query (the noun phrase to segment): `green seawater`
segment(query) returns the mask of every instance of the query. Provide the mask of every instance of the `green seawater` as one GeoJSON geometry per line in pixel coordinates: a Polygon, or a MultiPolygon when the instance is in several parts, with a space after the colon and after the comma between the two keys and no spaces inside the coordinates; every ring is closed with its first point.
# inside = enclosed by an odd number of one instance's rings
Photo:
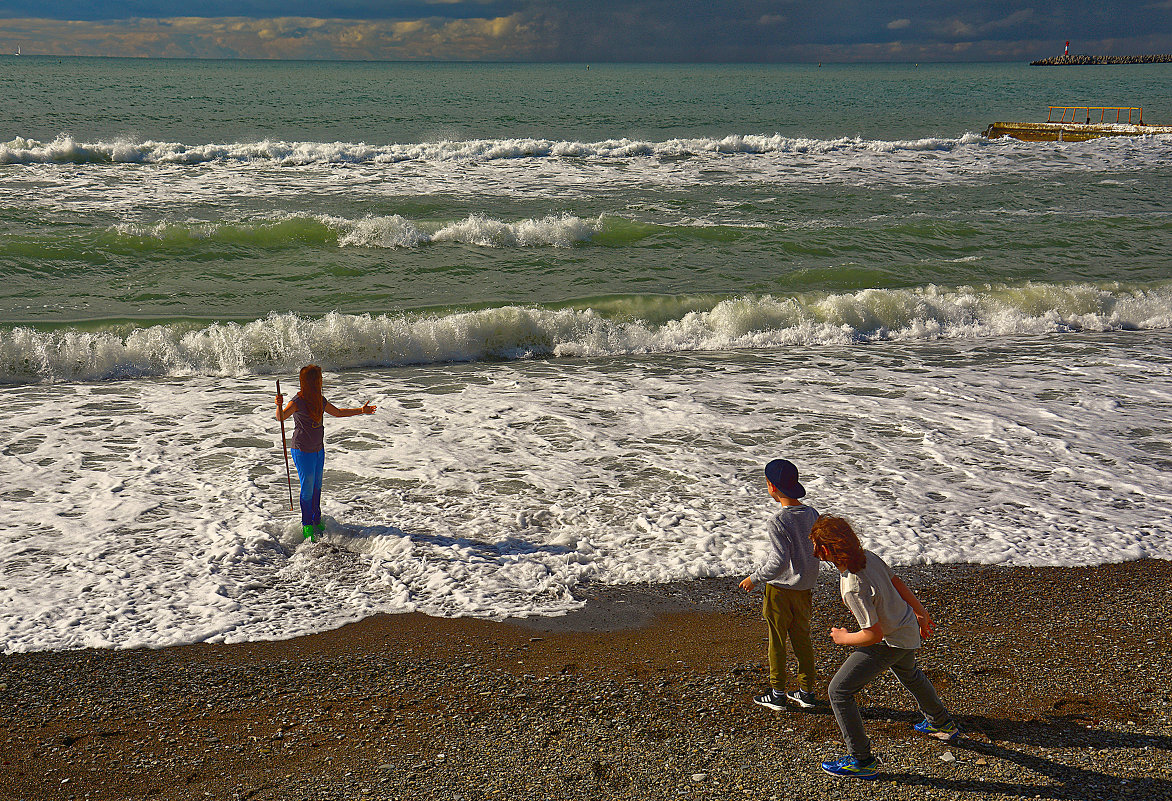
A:
{"type": "Polygon", "coordinates": [[[1172,122],[1172,65],[1039,70],[1025,65],[739,66],[359,64],[18,58],[0,60],[0,491],[9,525],[0,532],[0,650],[123,648],[272,639],[332,629],[374,612],[498,617],[564,613],[599,586],[716,579],[734,584],[761,562],[772,504],[762,490],[761,466],[779,455],[794,461],[816,507],[857,521],[869,548],[891,565],[1091,565],[1172,556],[1167,492],[1172,479],[1172,136],[1035,144],[982,138],[991,121],[1044,119],[1046,104],[1143,105],[1148,122],[1172,122]],[[303,543],[274,410],[275,378],[288,396],[307,362],[323,366],[327,398],[344,409],[372,400],[378,413],[328,421],[323,544],[303,543]]]}
{"type": "Polygon", "coordinates": [[[5,104],[5,135],[50,140],[63,132],[91,142],[125,137],[201,143],[281,139],[289,141],[410,142],[450,139],[541,137],[588,141],[624,136],[655,141],[679,137],[758,133],[827,138],[856,135],[874,139],[902,139],[978,132],[995,120],[1036,120],[1048,104],[1142,106],[1149,124],[1172,124],[1172,69],[1167,65],[1133,65],[1116,69],[1042,69],[1021,64],[743,65],[579,65],[365,63],[59,58],[32,56],[5,60],[0,85],[4,97],[22,100],[5,104]]]}
{"type": "MultiPolygon", "coordinates": [[[[987,305],[1009,294],[1068,298],[1086,289],[1107,293],[1095,311],[1122,328],[1161,326],[1163,308],[1111,317],[1129,299],[1166,291],[1172,247],[1172,140],[1156,137],[1055,144],[984,140],[980,133],[991,121],[1043,119],[1047,103],[1142,105],[1148,122],[1172,121],[1171,65],[1060,70],[1015,65],[502,65],[193,61],[23,58],[6,60],[0,90],[10,101],[0,136],[0,322],[42,331],[178,321],[259,321],[271,314],[438,315],[515,305],[577,310],[654,327],[741,298],[853,305],[862,337],[891,327],[872,312],[905,301],[860,293],[972,292],[987,305]]],[[[1081,309],[1032,304],[1009,312],[1033,317],[1052,313],[1063,326],[1081,309]]],[[[933,311],[913,308],[895,317],[911,326],[935,319],[933,311]]]]}

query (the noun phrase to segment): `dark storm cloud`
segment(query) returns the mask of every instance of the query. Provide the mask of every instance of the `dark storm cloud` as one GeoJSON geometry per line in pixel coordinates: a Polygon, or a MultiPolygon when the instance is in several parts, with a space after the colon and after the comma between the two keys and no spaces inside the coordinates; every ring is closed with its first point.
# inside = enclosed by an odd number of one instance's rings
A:
{"type": "Polygon", "coordinates": [[[130,52],[143,55],[406,59],[620,61],[1024,60],[1057,53],[1068,38],[1074,51],[1117,55],[1172,51],[1172,0],[747,0],[704,2],[675,0],[413,0],[409,2],[273,0],[206,0],[197,7],[175,0],[96,0],[87,4],[54,0],[10,0],[0,7],[0,39],[25,45],[25,52],[130,52]]]}
{"type": "Polygon", "coordinates": [[[772,2],[682,3],[666,0],[633,0],[625,2],[550,4],[539,7],[557,22],[562,51],[569,59],[765,61],[810,60],[817,58],[866,59],[913,52],[924,56],[955,57],[967,51],[967,58],[1005,57],[1019,58],[1040,48],[1047,56],[1066,39],[1077,39],[1088,47],[1131,40],[1172,50],[1172,13],[1167,2],[1137,2],[1125,0],[1062,0],[1018,1],[928,0],[896,2],[867,2],[863,0],[776,0],[772,2]]]}

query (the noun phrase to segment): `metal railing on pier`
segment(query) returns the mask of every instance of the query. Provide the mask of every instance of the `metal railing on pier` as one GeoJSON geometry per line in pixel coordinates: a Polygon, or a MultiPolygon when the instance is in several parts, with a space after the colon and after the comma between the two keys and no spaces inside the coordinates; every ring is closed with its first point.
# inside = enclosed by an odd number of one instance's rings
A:
{"type": "Polygon", "coordinates": [[[1100,119],[1094,122],[1103,123],[1108,122],[1105,115],[1112,110],[1116,112],[1115,124],[1125,122],[1122,118],[1122,112],[1127,110],[1128,114],[1126,124],[1143,125],[1142,116],[1142,107],[1131,107],[1047,106],[1049,111],[1047,122],[1054,122],[1078,124],[1082,122],[1082,112],[1086,113],[1085,124],[1091,124],[1093,120],[1093,112],[1098,111],[1100,119]],[[1052,117],[1055,110],[1060,111],[1060,119],[1054,121],[1052,117]],[[1133,124],[1132,117],[1132,112],[1138,112],[1137,119],[1133,124]],[[1066,119],[1067,112],[1070,112],[1070,120],[1066,119]]]}

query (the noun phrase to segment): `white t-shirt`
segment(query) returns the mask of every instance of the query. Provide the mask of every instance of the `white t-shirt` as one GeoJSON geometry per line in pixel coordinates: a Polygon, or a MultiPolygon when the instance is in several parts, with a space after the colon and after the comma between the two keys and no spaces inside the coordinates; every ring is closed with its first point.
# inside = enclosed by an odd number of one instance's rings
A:
{"type": "Polygon", "coordinates": [[[866,566],[858,573],[840,573],[840,592],[842,599],[857,621],[860,629],[870,628],[878,622],[884,635],[883,641],[893,647],[905,649],[918,649],[921,645],[918,621],[912,608],[899,594],[892,582],[893,572],[883,560],[870,551],[863,551],[866,555],[866,566]]]}

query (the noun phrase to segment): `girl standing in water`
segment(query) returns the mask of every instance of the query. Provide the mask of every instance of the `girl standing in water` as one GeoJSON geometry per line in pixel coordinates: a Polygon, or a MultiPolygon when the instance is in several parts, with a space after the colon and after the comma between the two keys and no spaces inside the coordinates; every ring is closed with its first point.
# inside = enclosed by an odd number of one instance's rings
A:
{"type": "Polygon", "coordinates": [[[281,422],[293,416],[295,425],[292,441],[291,452],[299,477],[303,537],[312,541],[325,529],[321,521],[320,501],[325,458],[323,412],[335,417],[347,417],[362,414],[373,414],[377,407],[368,403],[358,408],[338,409],[322,395],[322,372],[319,366],[311,364],[302,368],[299,373],[300,391],[282,408],[283,395],[276,395],[277,419],[281,422]]]}

